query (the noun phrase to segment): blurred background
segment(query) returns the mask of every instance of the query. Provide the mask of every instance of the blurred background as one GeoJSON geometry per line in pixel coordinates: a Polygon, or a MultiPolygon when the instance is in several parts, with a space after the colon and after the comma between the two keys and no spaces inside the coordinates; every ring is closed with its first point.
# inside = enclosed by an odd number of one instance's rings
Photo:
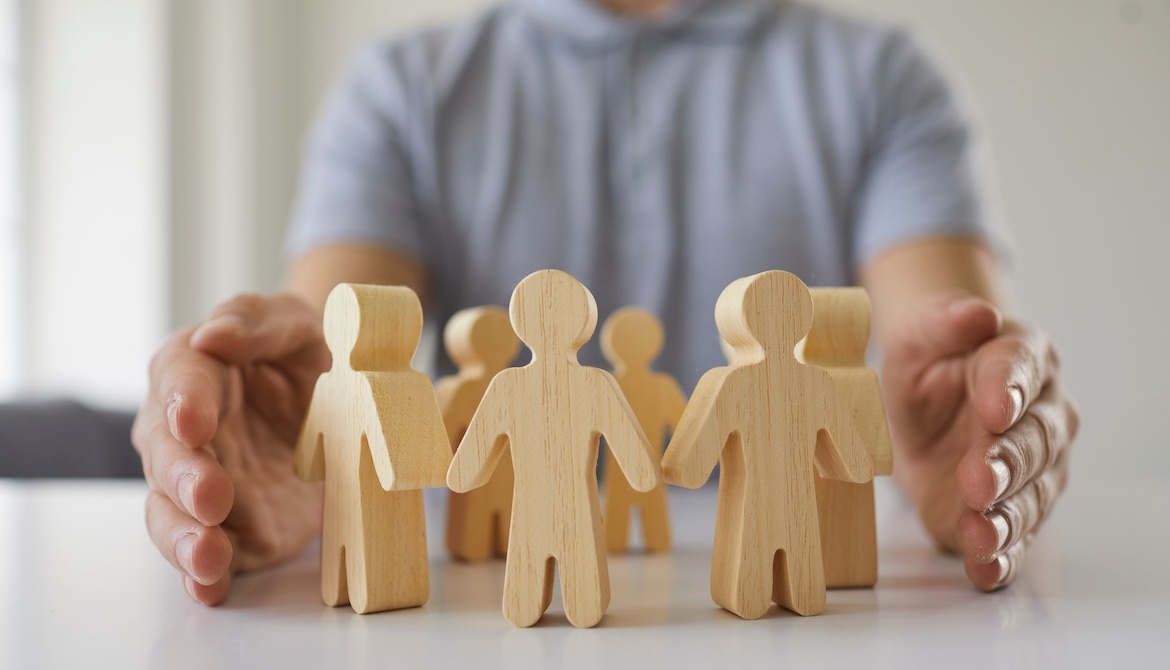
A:
{"type": "MultiPolygon", "coordinates": [[[[169,330],[197,320],[216,303],[239,291],[274,291],[282,280],[281,243],[295,189],[303,138],[319,102],[352,48],[363,39],[475,11],[480,0],[0,0],[0,402],[67,397],[102,411],[97,424],[119,436],[145,390],[146,362],[169,330]]],[[[1015,243],[1014,272],[1019,312],[1051,331],[1064,352],[1068,383],[1083,405],[1085,423],[1073,461],[1074,473],[1170,474],[1170,450],[1161,421],[1168,413],[1170,246],[1170,3],[1166,0],[984,0],[976,3],[917,0],[832,0],[828,5],[914,28],[957,80],[975,114],[996,177],[998,208],[1015,243]]]]}

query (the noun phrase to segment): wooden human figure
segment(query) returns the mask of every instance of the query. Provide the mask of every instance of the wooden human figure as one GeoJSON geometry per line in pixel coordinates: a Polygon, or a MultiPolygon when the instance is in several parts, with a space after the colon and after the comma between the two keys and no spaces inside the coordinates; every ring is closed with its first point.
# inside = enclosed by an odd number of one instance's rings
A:
{"type": "MultiPolygon", "coordinates": [[[[865,354],[870,334],[871,312],[868,294],[862,288],[815,288],[810,290],[814,306],[813,327],[796,351],[801,362],[824,367],[851,408],[854,423],[870,450],[875,475],[889,475],[892,470],[892,452],[884,405],[876,372],[866,365],[865,354]]],[[[855,483],[831,480],[817,474],[815,478],[821,540],[827,588],[874,586],[877,580],[877,545],[873,482],[855,483]]]]}
{"type": "Polygon", "coordinates": [[[602,535],[598,492],[595,472],[599,437],[603,435],[635,490],[648,491],[659,483],[658,462],[618,384],[607,371],[579,365],[575,354],[594,332],[598,313],[592,294],[569,274],[547,269],[527,276],[515,289],[510,304],[510,319],[517,335],[533,352],[532,362],[521,368],[507,368],[494,377],[453,459],[447,479],[451,489],[461,493],[486,484],[506,448],[510,447],[515,476],[511,526],[504,587],[503,614],[510,623],[524,628],[538,622],[551,601],[555,562],[559,563],[562,594],[567,618],[574,626],[591,627],[600,621],[610,600],[608,573],[602,535]]]}
{"type": "Polygon", "coordinates": [[[341,284],[329,294],[324,313],[325,339],[333,355],[332,369],[320,376],[296,447],[295,466],[305,480],[326,480],[321,562],[321,585],[324,604],[335,606],[350,603],[355,612],[366,613],[423,605],[430,596],[422,488],[442,487],[451,452],[430,379],[410,366],[422,330],[422,310],[417,296],[408,288],[341,284]]]}
{"type": "MultiPolygon", "coordinates": [[[[492,378],[516,358],[520,345],[505,311],[497,307],[480,307],[460,311],[449,320],[444,331],[444,342],[449,356],[458,367],[458,373],[441,379],[436,383],[436,392],[452,448],[457,448],[492,378]]],[[[480,488],[464,493],[450,493],[448,498],[446,536],[446,547],[453,557],[470,562],[482,561],[492,554],[502,557],[506,554],[513,493],[513,469],[510,456],[505,449],[489,482],[480,488]]]]}
{"type": "MultiPolygon", "coordinates": [[[[614,375],[656,454],[661,456],[667,430],[673,431],[685,408],[686,398],[677,381],[670,375],[653,371],[649,366],[662,350],[664,336],[662,325],[652,314],[637,308],[623,308],[613,313],[603,326],[601,334],[601,349],[614,368],[614,375]]],[[[603,516],[607,548],[611,551],[622,552],[628,550],[630,518],[634,506],[640,509],[645,548],[651,552],[664,551],[670,548],[670,528],[666,489],[663,482],[644,494],[635,491],[608,456],[604,475],[605,489],[605,504],[603,516]]]]}
{"type": "Polygon", "coordinates": [[[705,483],[718,459],[721,467],[710,593],[717,604],[745,619],[761,618],[772,601],[801,615],[819,614],[825,606],[825,587],[813,475],[814,464],[827,476],[862,483],[873,476],[869,455],[828,372],[797,362],[793,350],[812,325],[813,309],[808,289],[795,275],[780,271],[770,271],[735,281],[724,290],[716,305],[716,323],[731,355],[730,365],[710,370],[701,379],[664,455],[662,466],[666,481],[695,489],[705,483]]]}

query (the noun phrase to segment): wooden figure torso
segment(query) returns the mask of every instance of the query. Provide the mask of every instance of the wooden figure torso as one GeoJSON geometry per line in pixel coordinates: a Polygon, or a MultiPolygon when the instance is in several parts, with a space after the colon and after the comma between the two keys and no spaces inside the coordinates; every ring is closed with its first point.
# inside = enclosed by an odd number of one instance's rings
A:
{"type": "MultiPolygon", "coordinates": [[[[644,310],[628,307],[617,311],[607,320],[602,332],[602,351],[614,367],[614,376],[650,443],[656,457],[661,458],[667,431],[675,428],[686,406],[686,398],[676,380],[669,375],[652,370],[649,365],[660,354],[664,340],[664,332],[659,320],[644,310]]],[[[607,451],[604,473],[604,523],[607,548],[614,553],[626,551],[629,545],[631,516],[634,508],[639,508],[645,548],[649,552],[664,551],[670,548],[670,522],[666,488],[664,482],[647,492],[635,492],[607,451]]]]}
{"type": "MultiPolygon", "coordinates": [[[[481,307],[460,311],[449,320],[444,332],[444,342],[449,355],[459,368],[459,373],[438,380],[436,392],[453,451],[457,449],[493,377],[516,357],[520,345],[503,310],[495,307],[481,307]]],[[[452,556],[465,561],[482,561],[490,555],[505,556],[507,552],[514,482],[511,458],[506,447],[487,485],[464,493],[450,492],[448,496],[446,545],[452,556]]]]}
{"type": "Polygon", "coordinates": [[[319,377],[296,448],[295,466],[303,479],[325,479],[325,504],[322,535],[321,584],[323,601],[329,605],[351,604],[356,612],[364,613],[422,605],[429,595],[424,513],[421,488],[440,486],[450,455],[434,392],[427,377],[409,366],[421,329],[422,313],[417,297],[409,289],[341,284],[330,294],[325,313],[326,338],[334,357],[333,368],[319,377]]]}
{"type": "Polygon", "coordinates": [[[554,561],[559,565],[566,614],[572,625],[588,627],[599,623],[609,602],[609,580],[601,536],[601,524],[595,469],[599,439],[604,434],[635,489],[648,490],[658,483],[658,468],[647,441],[613,377],[599,369],[580,366],[575,353],[590,337],[596,324],[596,304],[586,288],[564,272],[548,270],[531,274],[516,287],[510,306],[511,322],[516,333],[533,352],[533,361],[522,368],[505,369],[493,378],[453,459],[447,480],[453,491],[463,492],[486,484],[506,449],[510,449],[514,473],[514,490],[503,604],[504,616],[516,626],[533,626],[551,602],[554,561]]]}
{"type": "Polygon", "coordinates": [[[771,600],[802,615],[818,614],[824,607],[825,593],[814,480],[814,466],[827,476],[862,482],[871,478],[871,460],[830,377],[819,367],[803,365],[795,358],[794,348],[812,326],[812,301],[802,281],[787,272],[772,271],[735,281],[723,291],[716,306],[716,319],[731,364],[704,374],[663,458],[663,472],[668,482],[694,488],[703,484],[718,458],[721,469],[711,589],[714,601],[743,618],[755,619],[765,614],[771,600]]]}

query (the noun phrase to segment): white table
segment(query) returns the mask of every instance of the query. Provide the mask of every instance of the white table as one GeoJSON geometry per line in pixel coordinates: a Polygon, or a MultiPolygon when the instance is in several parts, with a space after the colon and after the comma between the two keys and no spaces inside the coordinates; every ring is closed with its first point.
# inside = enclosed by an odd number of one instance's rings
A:
{"type": "Polygon", "coordinates": [[[885,481],[879,483],[880,584],[873,590],[830,591],[826,613],[804,619],[774,608],[762,621],[744,621],[714,606],[707,593],[714,518],[714,490],[671,490],[677,547],[670,555],[610,557],[613,600],[600,627],[582,631],[569,626],[556,599],[542,623],[531,629],[513,629],[501,616],[502,562],[469,566],[451,562],[440,548],[442,493],[428,492],[432,595],[424,608],[360,616],[346,608],[325,608],[319,600],[317,547],[278,569],[238,579],[226,605],[210,609],[188,600],[177,576],[150,545],[142,521],[142,483],[0,482],[0,668],[246,668],[437,667],[488,668],[591,667],[796,668],[802,663],[861,669],[879,667],[1170,667],[1170,523],[1170,488],[1164,480],[1097,481],[1083,475],[1037,541],[1021,581],[1005,592],[983,595],[967,586],[960,561],[934,553],[910,510],[885,481]]]}

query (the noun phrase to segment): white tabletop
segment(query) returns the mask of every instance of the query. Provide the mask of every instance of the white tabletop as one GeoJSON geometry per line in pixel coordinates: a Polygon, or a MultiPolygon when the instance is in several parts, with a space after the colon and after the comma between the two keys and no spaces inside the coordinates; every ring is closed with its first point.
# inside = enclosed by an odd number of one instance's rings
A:
{"type": "Polygon", "coordinates": [[[802,662],[857,668],[945,664],[949,667],[1170,667],[1170,541],[1164,512],[1170,508],[1170,489],[1163,480],[1092,481],[1080,479],[1037,541],[1020,582],[1004,592],[986,596],[967,586],[961,562],[934,552],[913,514],[886,482],[879,483],[880,584],[874,589],[831,591],[824,614],[805,619],[774,608],[762,621],[743,621],[712,604],[708,591],[715,490],[671,490],[676,547],[669,555],[610,556],[613,600],[600,627],[581,631],[568,625],[557,598],[541,623],[532,629],[514,629],[501,616],[502,561],[470,566],[450,561],[440,547],[442,492],[427,492],[432,594],[426,607],[362,616],[320,604],[316,546],[288,565],[238,579],[227,603],[214,609],[189,601],[177,576],[150,545],[141,519],[145,488],[141,483],[0,482],[0,668],[82,667],[137,668],[462,667],[466,668],[593,667],[797,667],[802,662]]]}

